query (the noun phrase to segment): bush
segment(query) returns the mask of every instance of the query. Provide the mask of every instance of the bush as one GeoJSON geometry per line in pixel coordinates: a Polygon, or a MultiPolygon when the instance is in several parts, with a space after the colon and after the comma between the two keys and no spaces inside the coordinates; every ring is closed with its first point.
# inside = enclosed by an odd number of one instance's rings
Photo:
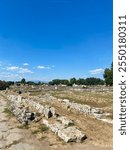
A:
{"type": "Polygon", "coordinates": [[[104,73],[103,77],[104,75],[105,82],[108,87],[108,85],[111,86],[113,85],[113,62],[110,69],[108,68],[105,69],[104,73]]]}
{"type": "Polygon", "coordinates": [[[7,82],[3,81],[0,80],[0,90],[4,90],[9,87],[9,84],[7,82]]]}

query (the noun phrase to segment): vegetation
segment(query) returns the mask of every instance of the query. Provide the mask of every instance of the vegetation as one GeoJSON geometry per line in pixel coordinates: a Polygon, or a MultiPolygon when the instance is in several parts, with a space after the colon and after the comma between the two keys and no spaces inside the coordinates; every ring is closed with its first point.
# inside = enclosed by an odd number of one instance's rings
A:
{"type": "Polygon", "coordinates": [[[7,108],[5,108],[4,111],[4,113],[6,113],[8,117],[11,117],[15,115],[7,108]]]}
{"type": "Polygon", "coordinates": [[[58,85],[62,84],[72,86],[73,84],[82,85],[104,85],[104,81],[101,79],[92,77],[90,78],[85,78],[87,79],[80,78],[77,80],[76,78],[72,78],[69,80],[64,80],[66,79],[62,80],[58,79],[53,80],[50,82],[48,83],[51,85],[58,85]]]}
{"type": "Polygon", "coordinates": [[[0,80],[0,90],[4,90],[9,87],[9,84],[7,82],[3,81],[0,80]]]}
{"type": "Polygon", "coordinates": [[[108,85],[111,86],[113,85],[113,64],[112,62],[110,70],[109,68],[107,68],[105,69],[104,74],[104,76],[103,74],[105,81],[105,83],[108,87],[108,85]]]}
{"type": "Polygon", "coordinates": [[[21,84],[26,84],[26,81],[24,77],[22,80],[21,78],[21,84]]]}
{"type": "MultiPolygon", "coordinates": [[[[80,85],[102,85],[106,84],[108,86],[112,86],[113,84],[113,64],[112,62],[110,70],[109,68],[107,68],[105,70],[103,76],[105,80],[99,79],[101,78],[96,78],[92,77],[84,79],[85,78],[81,78],[77,79],[74,77],[69,80],[65,79],[55,79],[49,82],[48,84],[51,85],[58,85],[63,84],[61,85],[71,86],[75,84],[80,85]]],[[[40,82],[40,81],[36,83],[37,82],[29,81],[27,82],[25,78],[22,78],[24,79],[20,79],[22,80],[17,82],[10,81],[6,82],[7,81],[1,81],[0,79],[0,90],[4,90],[10,86],[15,84],[19,85],[22,84],[26,85],[24,84],[33,85],[42,85],[46,83],[40,82]]]]}
{"type": "Polygon", "coordinates": [[[50,129],[48,127],[44,125],[40,125],[39,127],[32,131],[32,134],[36,134],[48,131],[50,129]]]}
{"type": "Polygon", "coordinates": [[[60,84],[69,85],[69,81],[65,79],[61,80],[62,79],[55,79],[50,82],[48,83],[51,85],[59,85],[60,84]]]}
{"type": "Polygon", "coordinates": [[[81,104],[85,104],[89,105],[93,107],[105,107],[109,105],[112,101],[113,97],[112,99],[112,93],[95,92],[93,91],[94,92],[88,91],[72,91],[74,92],[66,91],[51,91],[51,95],[52,95],[57,98],[62,99],[68,99],[73,102],[75,102],[81,104]]]}

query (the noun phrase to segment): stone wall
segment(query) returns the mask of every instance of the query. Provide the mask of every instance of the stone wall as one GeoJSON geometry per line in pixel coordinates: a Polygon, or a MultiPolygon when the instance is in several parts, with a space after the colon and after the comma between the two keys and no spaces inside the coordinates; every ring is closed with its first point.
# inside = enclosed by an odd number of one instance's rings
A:
{"type": "Polygon", "coordinates": [[[76,111],[85,115],[89,115],[99,120],[101,120],[105,122],[112,123],[112,120],[111,119],[107,119],[106,120],[107,116],[111,115],[109,113],[105,113],[101,108],[92,107],[88,105],[82,104],[77,103],[69,100],[67,99],[58,99],[48,94],[45,94],[45,95],[41,97],[42,101],[48,101],[50,103],[54,103],[59,102],[59,104],[61,104],[64,108],[64,105],[67,109],[71,109],[76,111]]]}
{"type": "Polygon", "coordinates": [[[27,99],[18,95],[11,95],[7,96],[9,108],[12,113],[17,117],[18,121],[20,121],[23,125],[27,125],[37,120],[37,116],[36,114],[37,112],[41,114],[43,118],[43,122],[41,122],[51,129],[52,133],[53,132],[62,139],[66,142],[82,142],[85,138],[86,140],[86,135],[83,133],[75,126],[74,121],[71,120],[66,117],[59,115],[61,114],[56,113],[56,111],[54,107],[50,107],[49,105],[42,105],[30,99],[27,99]],[[53,124],[50,120],[50,118],[53,118],[53,124]],[[35,110],[36,112],[32,111],[35,110]]]}

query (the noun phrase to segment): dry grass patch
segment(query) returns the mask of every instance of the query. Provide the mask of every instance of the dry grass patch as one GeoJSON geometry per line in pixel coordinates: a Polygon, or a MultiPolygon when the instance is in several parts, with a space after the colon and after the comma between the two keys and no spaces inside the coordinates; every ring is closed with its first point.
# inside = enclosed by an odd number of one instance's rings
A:
{"type": "Polygon", "coordinates": [[[58,98],[65,99],[69,99],[70,101],[74,101],[74,102],[82,104],[86,104],[94,107],[105,107],[109,105],[111,102],[112,104],[112,93],[106,93],[96,92],[92,92],[82,91],[84,92],[76,91],[59,91],[61,92],[57,91],[51,91],[51,94],[56,97],[58,98]]]}
{"type": "Polygon", "coordinates": [[[7,116],[10,117],[14,117],[14,114],[7,108],[5,108],[3,112],[6,113],[7,116]]]}

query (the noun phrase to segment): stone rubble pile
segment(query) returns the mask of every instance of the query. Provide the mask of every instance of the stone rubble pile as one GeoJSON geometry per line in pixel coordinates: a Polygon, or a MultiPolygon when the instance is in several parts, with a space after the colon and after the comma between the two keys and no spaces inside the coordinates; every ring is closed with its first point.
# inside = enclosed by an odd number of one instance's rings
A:
{"type": "Polygon", "coordinates": [[[83,114],[88,115],[90,115],[94,117],[99,120],[101,120],[105,122],[112,123],[112,120],[106,119],[107,116],[111,114],[107,113],[106,113],[100,108],[92,107],[88,105],[76,103],[67,99],[58,99],[48,94],[45,94],[45,95],[41,97],[41,100],[50,102],[51,103],[59,102],[60,104],[64,106],[68,109],[71,109],[83,114]]]}
{"type": "Polygon", "coordinates": [[[44,106],[39,103],[36,102],[29,99],[24,98],[24,97],[12,95],[9,95],[8,98],[9,100],[15,102],[10,104],[10,105],[14,104],[16,105],[20,105],[20,107],[23,106],[29,107],[31,110],[31,108],[35,110],[39,113],[46,117],[47,119],[53,116],[53,117],[57,117],[58,115],[56,112],[55,108],[53,107],[51,107],[47,105],[44,106]]]}
{"type": "Polygon", "coordinates": [[[66,117],[64,116],[60,116],[56,111],[54,107],[51,107],[47,105],[41,105],[41,104],[29,99],[22,98],[21,96],[13,95],[9,95],[8,98],[9,104],[9,108],[17,118],[22,124],[29,124],[32,120],[36,120],[36,113],[29,111],[34,109],[48,120],[43,119],[43,124],[44,124],[51,129],[51,131],[58,135],[58,136],[66,142],[82,142],[86,137],[86,135],[84,134],[74,126],[74,122],[66,117]],[[49,118],[53,118],[54,123],[49,123],[49,118]]]}
{"type": "Polygon", "coordinates": [[[71,119],[67,119],[67,118],[63,116],[59,116],[57,119],[57,121],[59,121],[63,124],[67,126],[74,125],[74,123],[71,119]]]}
{"type": "Polygon", "coordinates": [[[66,142],[81,142],[85,139],[87,138],[86,135],[79,130],[74,126],[68,126],[64,124],[58,122],[56,123],[49,123],[49,121],[44,119],[43,120],[43,124],[44,124],[51,129],[51,131],[58,135],[58,136],[66,142]]]}
{"type": "Polygon", "coordinates": [[[19,97],[18,98],[13,95],[11,95],[7,98],[9,98],[8,105],[8,109],[16,116],[17,120],[23,124],[24,125],[30,124],[32,120],[33,122],[36,118],[36,114],[35,112],[31,112],[31,110],[27,107],[25,107],[21,102],[20,104],[19,97]]]}

